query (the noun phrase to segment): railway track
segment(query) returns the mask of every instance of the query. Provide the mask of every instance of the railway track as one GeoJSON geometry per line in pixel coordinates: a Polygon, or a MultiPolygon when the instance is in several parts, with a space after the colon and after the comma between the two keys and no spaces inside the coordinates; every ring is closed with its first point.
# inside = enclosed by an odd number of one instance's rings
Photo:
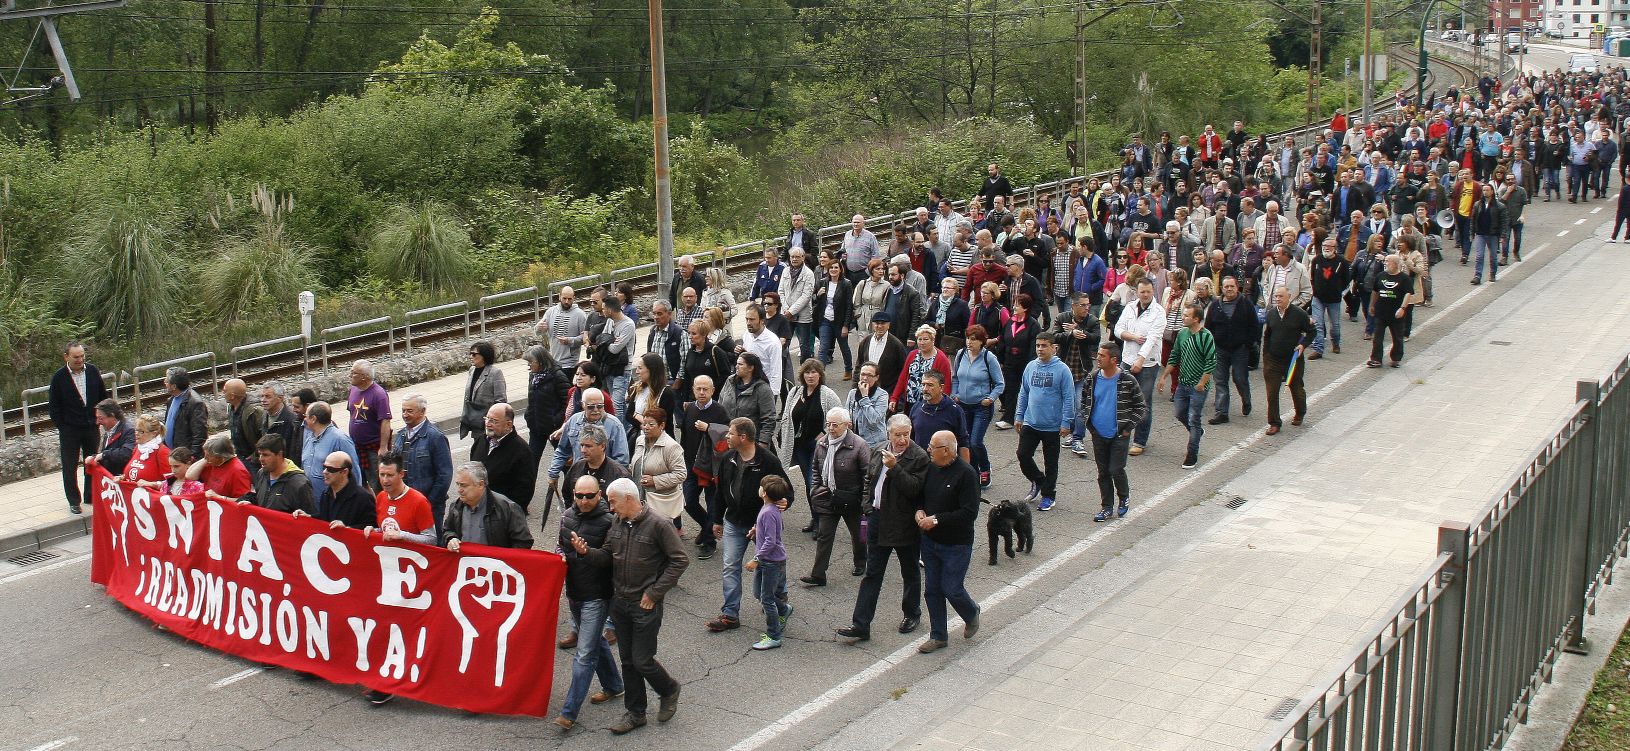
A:
{"type": "MultiPolygon", "coordinates": [[[[225,378],[238,377],[253,383],[288,379],[326,368],[328,362],[371,358],[521,325],[534,325],[562,286],[585,287],[631,283],[638,298],[650,299],[658,289],[657,264],[652,263],[554,282],[542,289],[530,287],[486,296],[474,302],[462,301],[322,330],[308,344],[297,335],[242,345],[227,353],[203,353],[167,362],[140,366],[133,374],[109,374],[111,391],[130,412],[159,405],[163,398],[163,368],[173,365],[188,367],[200,393],[215,393],[225,378]]],[[[23,390],[21,404],[0,410],[0,441],[49,430],[52,426],[46,413],[45,387],[23,390]]],[[[699,255],[698,262],[722,266],[729,275],[753,271],[766,249],[781,245],[778,237],[739,244],[699,255]]],[[[1034,204],[1040,195],[1063,191],[1069,182],[1109,174],[1104,172],[1044,182],[1016,190],[1013,210],[1034,204]]],[[[866,226],[886,241],[891,225],[913,214],[907,211],[871,218],[866,226]]],[[[1432,61],[1455,72],[1462,86],[1476,82],[1476,72],[1469,66],[1433,56],[1432,61]]],[[[836,249],[849,224],[819,228],[822,248],[836,249]]],[[[1270,134],[1270,138],[1299,137],[1322,130],[1323,123],[1296,127],[1270,134]]],[[[1411,59],[1419,50],[1401,44],[1398,59],[1411,59]]],[[[1438,87],[1437,74],[1429,67],[1428,92],[1438,87]]],[[[965,210],[967,201],[958,201],[955,208],[965,210]]],[[[1390,103],[1378,111],[1391,111],[1390,103]]]]}

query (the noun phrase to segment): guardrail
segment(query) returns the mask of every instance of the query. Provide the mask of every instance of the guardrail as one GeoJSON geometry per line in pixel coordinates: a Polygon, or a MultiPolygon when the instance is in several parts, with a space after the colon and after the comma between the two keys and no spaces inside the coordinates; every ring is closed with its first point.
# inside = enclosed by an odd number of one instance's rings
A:
{"type": "MultiPolygon", "coordinates": [[[[209,363],[210,383],[206,391],[214,391],[220,382],[218,375],[218,361],[215,352],[205,352],[156,363],[146,364],[138,366],[132,371],[134,391],[134,411],[140,413],[142,404],[142,386],[141,375],[144,371],[165,370],[171,367],[201,361],[207,359],[209,363]]],[[[193,369],[189,368],[187,372],[192,373],[193,369]]]]}
{"type": "Polygon", "coordinates": [[[305,373],[309,375],[309,344],[304,336],[300,334],[296,334],[279,338],[235,346],[228,352],[231,359],[231,373],[234,378],[239,377],[240,353],[273,346],[295,342],[299,343],[305,373]]]}
{"type": "Polygon", "coordinates": [[[1473,523],[1446,523],[1439,528],[1439,556],[1403,599],[1316,693],[1304,699],[1259,748],[1263,751],[1398,749],[1402,751],[1482,751],[1501,748],[1519,723],[1526,722],[1528,708],[1562,650],[1583,651],[1583,620],[1594,611],[1595,598],[1630,543],[1630,443],[1630,357],[1624,357],[1604,380],[1577,382],[1577,402],[1473,523]]]}
{"type": "Polygon", "coordinates": [[[329,369],[329,335],[342,332],[383,324],[388,343],[388,350],[391,354],[395,354],[395,340],[394,329],[391,325],[391,319],[388,315],[380,317],[323,329],[319,334],[320,340],[322,369],[325,371],[329,369]]]}
{"type": "MultiPolygon", "coordinates": [[[[473,314],[483,335],[494,317],[488,312],[509,307],[505,305],[489,306],[490,302],[525,293],[534,293],[532,316],[535,323],[544,309],[558,299],[558,290],[565,286],[583,288],[629,281],[638,289],[658,284],[656,264],[647,263],[610,272],[585,275],[549,283],[542,294],[534,287],[480,297],[475,314],[466,300],[404,313],[401,336],[410,351],[415,329],[451,329],[461,316],[466,336],[470,335],[473,314]],[[462,307],[463,313],[418,321],[415,316],[453,310],[462,307]]],[[[329,369],[329,346],[346,346],[359,349],[375,346],[383,336],[387,352],[396,353],[397,328],[388,316],[326,328],[319,334],[322,368],[329,369]],[[331,342],[328,335],[383,324],[383,329],[331,342]]],[[[750,241],[691,254],[699,266],[717,266],[731,272],[751,270],[765,250],[782,247],[782,238],[776,237],[750,241]]],[[[1012,210],[1035,205],[1040,194],[1064,191],[1070,183],[1109,177],[1109,170],[1040,182],[1015,190],[1012,210]]],[[[912,218],[914,211],[876,215],[865,221],[865,227],[877,235],[884,248],[890,244],[892,224],[912,218]]],[[[256,360],[276,361],[278,355],[242,358],[239,353],[290,342],[298,336],[236,346],[231,351],[233,376],[240,375],[240,364],[256,360]]],[[[851,226],[848,222],[814,229],[822,247],[835,249],[851,226]]],[[[1269,134],[1274,140],[1288,136],[1300,138],[1327,126],[1322,121],[1269,134]]],[[[138,367],[137,372],[208,358],[215,360],[211,352],[138,367]]],[[[28,410],[28,396],[44,390],[23,390],[23,435],[30,435],[35,427],[28,410]]],[[[300,369],[310,374],[309,342],[302,342],[300,369]]],[[[954,211],[965,211],[969,201],[959,198],[952,203],[954,211]]],[[[252,376],[282,372],[274,368],[248,373],[252,376]]],[[[0,424],[0,440],[4,440],[4,426],[0,424]]],[[[1378,110],[1390,111],[1391,102],[1378,110]]],[[[212,363],[212,380],[218,380],[212,363]]],[[[136,388],[139,405],[141,387],[136,388]]]]}
{"type": "Polygon", "coordinates": [[[463,327],[465,337],[470,336],[471,328],[471,316],[469,303],[465,301],[459,301],[432,307],[409,311],[404,316],[404,352],[412,353],[413,326],[415,316],[441,312],[457,309],[462,309],[463,327]]]}

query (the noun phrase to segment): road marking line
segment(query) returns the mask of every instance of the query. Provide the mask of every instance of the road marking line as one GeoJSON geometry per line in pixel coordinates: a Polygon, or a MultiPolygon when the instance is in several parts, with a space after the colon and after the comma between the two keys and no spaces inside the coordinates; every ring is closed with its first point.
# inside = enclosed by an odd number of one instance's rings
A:
{"type": "Polygon", "coordinates": [[[212,684],[212,688],[221,688],[264,672],[264,668],[257,667],[243,670],[216,681],[212,684]]]}
{"type": "Polygon", "coordinates": [[[76,742],[80,739],[76,736],[70,736],[56,740],[37,746],[28,751],[52,751],[76,742]]]}
{"type": "Polygon", "coordinates": [[[1590,214],[1595,214],[1599,213],[1604,209],[1600,205],[1591,210],[1590,214]]]}
{"type": "Polygon", "coordinates": [[[53,563],[45,566],[11,575],[0,579],[0,585],[28,578],[40,574],[55,570],[87,560],[92,556],[89,552],[78,556],[53,563]]]}
{"type": "Polygon", "coordinates": [[[1568,234],[1570,230],[1565,229],[1558,232],[1556,236],[1560,237],[1564,236],[1568,234]]]}
{"type": "MultiPolygon", "coordinates": [[[[797,725],[824,710],[908,658],[928,638],[924,635],[915,639],[803,705],[792,710],[758,732],[732,746],[728,751],[753,751],[762,747],[797,725]]],[[[979,603],[982,613],[1003,602],[1022,589],[1066,564],[1086,551],[1118,525],[1108,525],[1101,528],[1041,564],[1020,578],[994,592],[979,603]]],[[[1202,465],[1193,473],[1174,483],[1129,510],[1129,516],[1141,513],[1145,507],[1157,504],[1189,487],[1215,468],[1267,438],[1263,430],[1255,430],[1249,435],[1202,465]]],[[[1415,327],[1416,334],[1447,318],[1449,314],[1492,287],[1478,287],[1441,309],[1429,319],[1415,327]]],[[[1308,397],[1309,407],[1367,369],[1363,363],[1359,363],[1308,397]]],[[[1531,251],[1530,259],[1536,258],[1550,246],[1544,243],[1531,251]]],[[[948,630],[954,629],[962,620],[953,617],[947,623],[948,630]]]]}
{"type": "Polygon", "coordinates": [[[1584,224],[1587,220],[1586,218],[1582,218],[1577,220],[1573,223],[1576,225],[1580,225],[1584,224]]]}

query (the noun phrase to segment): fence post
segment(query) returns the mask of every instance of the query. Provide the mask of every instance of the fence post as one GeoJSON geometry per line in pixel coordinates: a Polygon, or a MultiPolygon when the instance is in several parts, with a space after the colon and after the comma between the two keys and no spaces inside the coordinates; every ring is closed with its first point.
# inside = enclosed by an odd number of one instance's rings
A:
{"type": "Polygon", "coordinates": [[[1462,656],[1462,639],[1467,597],[1465,577],[1469,551],[1469,524],[1457,521],[1447,521],[1440,525],[1438,533],[1438,549],[1440,554],[1449,554],[1452,559],[1440,576],[1442,592],[1434,606],[1435,612],[1429,637],[1433,654],[1429,678],[1422,699],[1425,704],[1426,737],[1425,748],[1447,751],[1455,749],[1462,656]]]}
{"type": "Polygon", "coordinates": [[[1567,539],[1570,546],[1567,554],[1568,572],[1565,592],[1570,623],[1563,651],[1576,654],[1586,654],[1589,650],[1582,630],[1593,559],[1600,562],[1590,551],[1598,483],[1596,476],[1601,465],[1600,402],[1600,382],[1580,380],[1576,383],[1576,399],[1588,401],[1586,423],[1580,434],[1590,442],[1586,450],[1591,460],[1582,483],[1569,483],[1582,490],[1583,496],[1569,499],[1571,514],[1567,539]]]}

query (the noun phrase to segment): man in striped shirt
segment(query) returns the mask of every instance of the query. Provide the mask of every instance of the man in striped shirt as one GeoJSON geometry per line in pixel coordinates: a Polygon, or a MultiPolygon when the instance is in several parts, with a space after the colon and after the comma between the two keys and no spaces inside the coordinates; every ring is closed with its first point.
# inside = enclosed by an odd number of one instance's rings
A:
{"type": "Polygon", "coordinates": [[[1174,396],[1176,418],[1189,430],[1189,439],[1183,465],[1186,470],[1197,466],[1199,445],[1203,431],[1202,415],[1211,376],[1217,362],[1217,351],[1211,332],[1204,328],[1204,314],[1195,304],[1184,306],[1183,317],[1184,328],[1178,331],[1166,369],[1157,382],[1157,388],[1163,388],[1170,373],[1178,372],[1178,383],[1174,396]]]}

